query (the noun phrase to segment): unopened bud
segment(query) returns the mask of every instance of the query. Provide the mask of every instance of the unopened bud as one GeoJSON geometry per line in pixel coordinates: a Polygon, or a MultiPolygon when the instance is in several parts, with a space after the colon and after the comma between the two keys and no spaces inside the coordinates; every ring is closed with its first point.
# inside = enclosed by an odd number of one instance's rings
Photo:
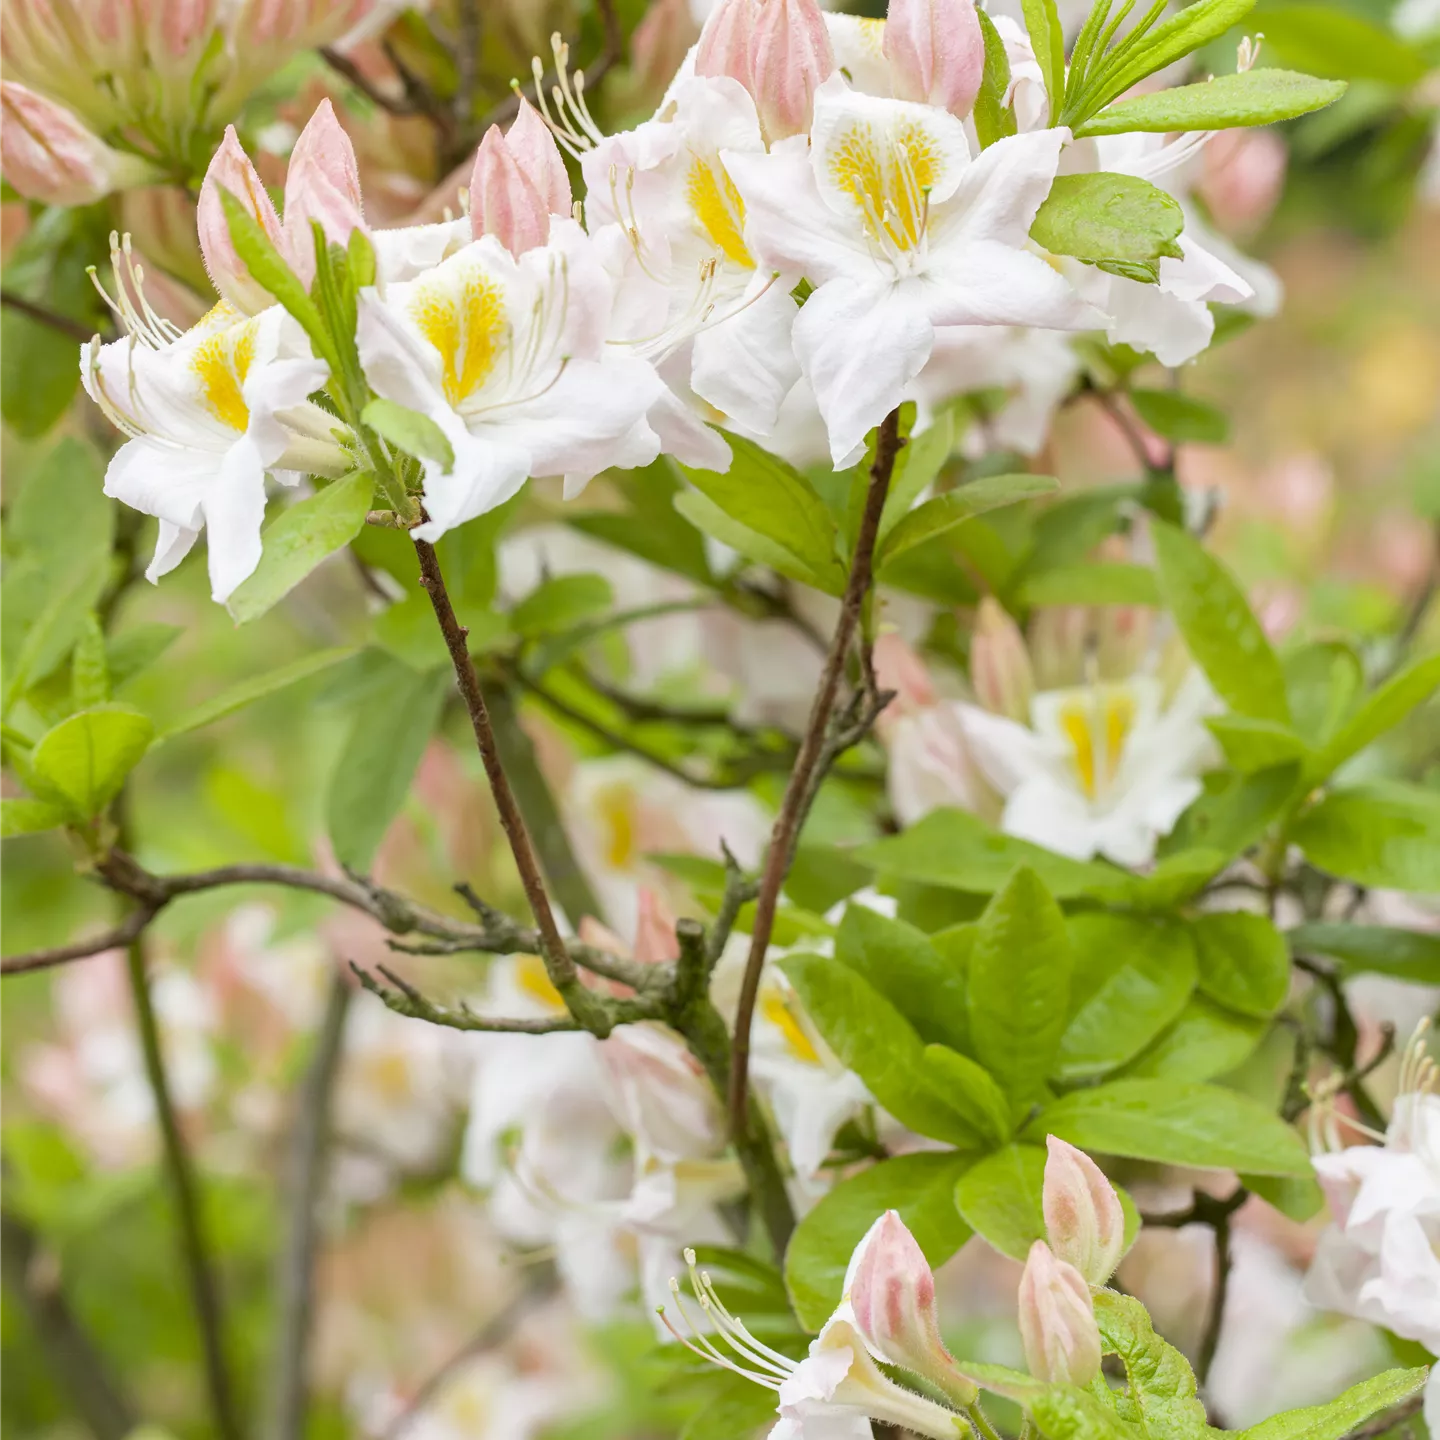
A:
{"type": "Polygon", "coordinates": [[[327,241],[344,247],[355,229],[366,230],[362,209],[358,166],[351,141],[339,123],[329,99],[322,101],[301,133],[290,157],[285,190],[284,227],[290,264],[306,285],[313,279],[315,266],[313,223],[318,222],[327,241]]]}
{"type": "Polygon", "coordinates": [[[506,143],[522,172],[539,193],[549,216],[570,218],[573,208],[572,192],[568,173],[554,135],[535,108],[522,95],[516,118],[505,136],[506,143]]]}
{"type": "Polygon", "coordinates": [[[874,1357],[909,1370],[936,1384],[962,1406],[974,1403],[976,1386],[959,1372],[940,1335],[933,1274],[918,1244],[895,1210],[887,1210],[873,1225],[852,1256],[845,1286],[858,1332],[874,1357]]]}
{"type": "Polygon", "coordinates": [[[962,118],[971,113],[984,70],[984,39],[972,0],[890,0],[884,32],[883,49],[889,64],[894,92],[900,98],[939,106],[962,118]]]}
{"type": "Polygon", "coordinates": [[[881,715],[880,723],[882,727],[897,720],[901,715],[934,707],[939,698],[933,682],[923,660],[898,632],[889,631],[877,637],[873,650],[873,661],[878,687],[883,691],[895,691],[895,698],[881,715]]]}
{"type": "Polygon", "coordinates": [[[1054,1136],[1049,1136],[1042,1197],[1043,1210],[1049,1243],[1058,1258],[1074,1267],[1090,1285],[1103,1285],[1114,1272],[1124,1251],[1125,1216],[1116,1191],[1094,1161],[1084,1152],[1054,1136]]]}
{"type": "MultiPolygon", "coordinates": [[[[653,0],[630,39],[630,68],[635,81],[637,97],[660,98],[678,71],[687,53],[698,41],[697,27],[686,0],[653,0]]],[[[746,68],[748,74],[748,38],[747,34],[746,68]]]]}
{"type": "Polygon", "coordinates": [[[971,680],[981,704],[992,712],[1022,723],[1028,721],[1035,684],[1025,640],[1014,620],[992,596],[986,596],[981,601],[971,642],[971,680]]]}
{"type": "Polygon", "coordinates": [[[1043,1381],[1087,1386],[1100,1371],[1102,1351],[1089,1285],[1075,1267],[1056,1257],[1044,1241],[1036,1241],[1031,1247],[1018,1289],[1019,1323],[1027,1366],[1032,1376],[1043,1381]]]}
{"type": "Polygon", "coordinates": [[[147,183],[155,174],[143,160],[117,152],[92,133],[71,111],[16,82],[0,81],[0,111],[4,117],[0,130],[0,161],[5,177],[19,194],[48,204],[68,206],[88,204],[117,189],[147,183]]]}
{"type": "Polygon", "coordinates": [[[694,67],[697,77],[731,77],[753,92],[754,80],[752,57],[760,11],[760,0],[721,0],[705,22],[696,48],[694,67]]]}
{"type": "Polygon", "coordinates": [[[492,125],[481,142],[471,176],[469,210],[473,235],[494,235],[515,257],[544,244],[549,235],[550,215],[540,193],[523,172],[498,126],[492,125]]]}
{"type": "Polygon", "coordinates": [[[254,279],[234,248],[221,199],[221,191],[231,192],[278,248],[284,241],[280,220],[259,176],[240,143],[233,126],[229,127],[207,170],[198,201],[196,223],[201,254],[214,289],[243,312],[254,315],[274,303],[270,294],[254,279]]]}
{"type": "Polygon", "coordinates": [[[815,90],[837,70],[833,50],[823,14],[815,0],[762,0],[756,21],[751,55],[752,91],[767,139],[773,141],[808,132],[812,121],[815,90]]]}

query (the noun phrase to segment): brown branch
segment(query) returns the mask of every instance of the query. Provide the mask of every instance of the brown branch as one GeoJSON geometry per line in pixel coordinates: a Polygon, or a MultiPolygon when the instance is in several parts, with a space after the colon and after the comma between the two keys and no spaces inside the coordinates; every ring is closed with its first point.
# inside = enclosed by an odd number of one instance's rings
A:
{"type": "Polygon", "coordinates": [[[85,940],[62,946],[40,950],[0,960],[0,976],[9,976],[48,968],[127,946],[137,939],[158,913],[160,907],[142,904],[134,910],[116,927],[85,940]]]}
{"type": "Polygon", "coordinates": [[[539,1035],[579,1030],[584,1028],[572,1018],[543,1019],[507,1019],[477,1015],[463,1002],[457,1007],[448,1007],[429,1000],[418,989],[386,967],[377,965],[377,972],[395,988],[389,989],[352,961],[351,969],[364,989],[397,1014],[455,1030],[539,1035]]]}
{"type": "Polygon", "coordinates": [[[0,304],[77,341],[84,345],[97,334],[97,328],[56,312],[9,291],[2,291],[0,295],[0,304]]]}
{"type": "Polygon", "coordinates": [[[407,117],[420,113],[414,103],[408,98],[393,96],[380,89],[345,55],[331,47],[320,47],[319,53],[326,63],[379,108],[394,116],[407,117]]]}
{"type": "Polygon", "coordinates": [[[420,563],[421,583],[429,597],[447,648],[503,828],[541,939],[541,954],[550,980],[576,1019],[602,1036],[611,1029],[604,1005],[581,985],[576,967],[558,930],[530,837],[501,761],[487,707],[467,645],[468,631],[460,625],[451,603],[435,549],[427,541],[413,539],[420,563]]]}
{"type": "Polygon", "coordinates": [[[732,1134],[737,1140],[746,1132],[750,1033],[763,965],[774,923],[779,895],[790,866],[807,805],[818,781],[836,700],[845,665],[871,583],[874,548],[896,458],[902,445],[898,411],[892,411],[880,425],[865,507],[858,532],[855,551],[840,614],[805,733],[770,840],[756,904],[755,924],[735,1020],[729,1079],[729,1106],[732,1134]]]}
{"type": "Polygon", "coordinates": [[[325,1011],[302,1087],[288,1155],[287,1233],[284,1245],[277,1251],[275,1277],[279,1314],[273,1346],[271,1405],[267,1434],[271,1440],[301,1440],[305,1433],[308,1402],[308,1356],[314,1296],[315,1260],[318,1238],[318,1205],[323,1186],[330,1135],[330,1103],[341,1060],[344,1026],[353,987],[338,969],[332,975],[325,1011]]]}

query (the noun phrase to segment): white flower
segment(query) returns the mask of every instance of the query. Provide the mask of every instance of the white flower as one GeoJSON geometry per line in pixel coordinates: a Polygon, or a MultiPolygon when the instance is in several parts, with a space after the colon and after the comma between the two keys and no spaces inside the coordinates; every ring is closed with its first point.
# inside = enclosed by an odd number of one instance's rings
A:
{"type": "MultiPolygon", "coordinates": [[[[1315,1155],[1313,1162],[1336,1222],[1322,1237],[1306,1282],[1306,1298],[1313,1304],[1378,1324],[1440,1356],[1440,1095],[1435,1094],[1436,1064],[1426,1053],[1429,1020],[1421,1022],[1402,1062],[1399,1093],[1389,1127],[1378,1145],[1358,1145],[1339,1150],[1336,1113],[1323,1100],[1315,1108],[1330,1152],[1315,1155]]],[[[1429,1425],[1440,1423],[1440,1367],[1433,1367],[1426,1393],[1425,1414],[1429,1425]]]]}
{"type": "Polygon", "coordinates": [[[574,222],[555,222],[550,243],[515,258],[491,235],[465,247],[413,281],[362,292],[357,337],[363,368],[376,393],[428,416],[444,432],[454,452],[453,466],[424,461],[424,498],[429,519],[414,534],[429,541],[510,499],[530,476],[566,475],[566,495],[576,494],[601,469],[649,464],[660,448],[644,417],[661,393],[661,383],[648,363],[608,352],[604,342],[611,301],[610,286],[590,241],[574,222]]]}
{"type": "Polygon", "coordinates": [[[284,484],[297,484],[303,473],[341,473],[344,454],[330,437],[334,420],[304,398],[327,380],[327,366],[312,358],[298,325],[277,307],[248,318],[223,301],[183,334],[153,313],[144,300],[126,247],[114,251],[117,297],[111,305],[129,333],[105,345],[94,339],[81,349],[81,375],[86,391],[113,424],[130,438],[109,462],[104,493],[160,520],[157,546],[146,576],[153,582],[180,563],[205,528],[213,599],[222,603],[259,564],[267,473],[284,484]]]}
{"type": "Polygon", "coordinates": [[[1069,132],[1057,129],[1003,139],[973,158],[962,121],[936,107],[861,95],[835,75],[816,91],[813,134],[779,143],[767,156],[727,153],[724,160],[746,205],[746,242],[761,262],[788,274],[801,274],[816,286],[794,324],[794,349],[827,423],[832,459],[837,466],[853,463],[869,430],[894,408],[931,356],[937,325],[1028,324],[1064,329],[1093,327],[1095,316],[1051,266],[1027,250],[1029,225],[1048,192],[1069,132]]]}
{"type": "Polygon", "coordinates": [[[721,159],[721,152],[765,153],[754,101],[738,81],[721,77],[689,80],[675,88],[661,115],[627,132],[604,139],[581,160],[588,187],[586,214],[592,228],[613,224],[625,238],[622,306],[629,312],[625,330],[612,333],[613,340],[659,358],[683,348],[681,375],[699,399],[750,431],[763,435],[773,428],[779,407],[799,374],[789,338],[798,306],[771,270],[759,268],[745,240],[745,206],[721,159]]]}
{"type": "Polygon", "coordinates": [[[962,722],[972,757],[990,782],[1006,799],[1001,825],[1004,831],[1081,860],[1099,854],[1124,865],[1142,865],[1153,857],[1156,842],[1202,790],[1198,777],[1213,756],[1213,741],[1202,720],[1217,709],[1216,699],[1200,671],[1192,671],[1167,706],[1161,681],[1146,676],[1037,693],[1031,701],[1029,726],[971,705],[962,706],[962,722]]]}

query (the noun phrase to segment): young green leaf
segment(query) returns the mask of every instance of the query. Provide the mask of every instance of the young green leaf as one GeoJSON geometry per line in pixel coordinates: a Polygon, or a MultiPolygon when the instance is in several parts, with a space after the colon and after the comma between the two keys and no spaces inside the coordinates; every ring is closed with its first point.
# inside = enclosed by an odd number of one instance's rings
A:
{"type": "Polygon", "coordinates": [[[1358,711],[1349,718],[1325,747],[1315,763],[1314,778],[1325,778],[1346,761],[1402,722],[1415,708],[1426,702],[1440,684],[1440,652],[1418,660],[1391,677],[1363,702],[1358,711]]]}
{"type": "Polygon", "coordinates": [[[1194,920],[1192,931],[1199,958],[1199,987],[1205,995],[1228,1009],[1247,1016],[1264,1019],[1274,1014],[1287,997],[1290,975],[1289,956],[1284,938],[1264,916],[1239,911],[1201,915],[1194,920]]]}
{"type": "Polygon", "coordinates": [[[999,139],[1016,133],[1016,121],[1013,105],[1005,105],[1005,98],[1010,88],[1011,72],[1003,41],[989,15],[977,6],[976,15],[979,21],[985,48],[982,78],[972,113],[980,146],[983,150],[999,139]]]}
{"type": "Polygon", "coordinates": [[[1042,1204],[1046,1151],[1041,1145],[1009,1144],[980,1160],[961,1177],[954,1190],[954,1204],[970,1228],[1000,1253],[1023,1263],[1033,1243],[1046,1235],[1042,1204]]]}
{"type": "Polygon", "coordinates": [[[1076,138],[1137,132],[1206,131],[1242,126],[1256,126],[1287,120],[1329,106],[1345,92],[1345,83],[1286,70],[1254,69],[1246,72],[1217,76],[1209,80],[1120,101],[1099,112],[1076,128],[1076,138]]]}
{"type": "Polygon", "coordinates": [[[155,729],[150,719],[136,708],[117,704],[108,704],[83,711],[60,722],[37,742],[30,761],[34,778],[44,785],[46,793],[39,798],[65,804],[78,819],[87,820],[102,812],[123,786],[126,777],[149,748],[155,729]]]}
{"type": "Polygon", "coordinates": [[[1141,421],[1157,435],[1177,443],[1223,444],[1228,436],[1229,427],[1226,417],[1212,406],[1193,397],[1171,390],[1132,388],[1128,394],[1141,421]]]}
{"type": "Polygon", "coordinates": [[[1154,571],[1147,566],[1123,562],[1097,561],[1092,563],[1061,566],[1028,574],[1014,593],[1015,602],[1026,607],[1057,605],[1159,605],[1159,595],[1154,571]]]}
{"type": "Polygon", "coordinates": [[[245,623],[267,612],[326,559],[351,541],[364,526],[374,495],[374,475],[368,471],[357,471],[286,509],[262,531],[262,558],[255,572],[238,587],[227,602],[227,609],[237,623],[245,623]]]}
{"type": "Polygon", "coordinates": [[[1038,1388],[1024,1398],[1024,1402],[1035,1427],[1044,1440],[1140,1440],[1145,1432],[1123,1419],[1112,1403],[1107,1403],[1096,1394],[1072,1385],[1053,1384],[1038,1388]]]}
{"type": "Polygon", "coordinates": [[[800,1222],[785,1253],[785,1281],[801,1325],[810,1330],[819,1330],[839,1303],[851,1253],[880,1213],[894,1207],[934,1268],[942,1265],[970,1237],[970,1228],[955,1210],[955,1185],[972,1162],[974,1156],[961,1152],[911,1154],[884,1160],[835,1185],[800,1222]]]}
{"type": "Polygon", "coordinates": [[[883,544],[876,567],[882,571],[886,564],[915,546],[981,513],[1051,493],[1058,489],[1058,481],[1051,477],[1021,473],[981,478],[928,500],[898,521],[883,544]]]}
{"type": "Polygon", "coordinates": [[[92,611],[86,618],[75,644],[71,659],[71,695],[73,703],[80,708],[89,708],[107,703],[110,698],[110,678],[106,658],[105,638],[97,617],[92,611]]]}
{"type": "Polygon", "coordinates": [[[1378,783],[1367,786],[1333,791],[1298,819],[1290,836],[1317,868],[1363,885],[1423,893],[1440,892],[1440,795],[1417,787],[1378,783]]]}
{"type": "Polygon", "coordinates": [[[42,832],[65,824],[69,816],[67,810],[57,805],[34,799],[6,797],[0,800],[0,838],[10,838],[22,835],[42,832]]]}
{"type": "Polygon", "coordinates": [[[813,570],[784,545],[738,521],[699,490],[686,490],[675,494],[673,503],[675,511],[702,533],[711,536],[752,561],[765,565],[788,578],[837,596],[844,592],[844,573],[842,567],[826,568],[820,572],[813,570]]]}
{"type": "Polygon", "coordinates": [[[1049,102],[1049,125],[1058,124],[1065,91],[1065,48],[1063,31],[1056,0],[1022,0],[1023,14],[1034,54],[1041,70],[1049,102]]]}
{"type": "Polygon", "coordinates": [[[1022,866],[993,898],[980,920],[967,977],[971,1043],[977,1059],[998,1080],[1019,1112],[1044,1093],[1045,1080],[1052,1069],[1066,1023],[1073,960],[1062,913],[1034,870],[1022,866]]]}
{"type": "Polygon", "coordinates": [[[1393,1369],[1353,1386],[1328,1404],[1283,1412],[1242,1431],[1233,1432],[1235,1440],[1341,1440],[1373,1416],[1400,1404],[1420,1391],[1425,1384],[1429,1370],[1424,1366],[1413,1369],[1393,1369]]]}
{"type": "Polygon", "coordinates": [[[426,415],[384,398],[376,398],[367,404],[361,414],[361,421],[397,448],[414,458],[434,461],[447,473],[454,469],[453,447],[439,425],[426,415]]]}
{"type": "Polygon", "coordinates": [[[1391,927],[1317,922],[1300,926],[1285,933],[1285,940],[1294,955],[1323,955],[1339,961],[1347,973],[1381,973],[1422,985],[1440,985],[1440,935],[1391,927]]]}
{"type": "Polygon", "coordinates": [[[1310,753],[1307,743],[1288,725],[1234,713],[1207,719],[1206,724],[1218,742],[1230,766],[1243,776],[1308,759],[1310,753]]]}
{"type": "Polygon", "coordinates": [[[1157,853],[1163,858],[1175,855],[1195,847],[1206,847],[1228,861],[1259,841],[1268,827],[1282,815],[1296,796],[1300,773],[1299,763],[1290,763],[1243,777],[1231,771],[1218,771],[1205,778],[1205,790],[1180,817],[1170,835],[1162,840],[1157,853]]]}
{"type": "Polygon", "coordinates": [[[1417,84],[1431,68],[1420,48],[1403,40],[1390,30],[1352,10],[1321,4],[1266,4],[1263,25],[1266,46],[1287,61],[1318,75],[1347,80],[1366,80],[1401,89],[1417,84]]]}
{"type": "Polygon", "coordinates": [[[510,624],[515,633],[526,637],[559,634],[606,612],[613,605],[613,590],[608,580],[601,574],[581,573],[553,577],[543,582],[514,607],[510,615],[510,624]]]}
{"type": "Polygon", "coordinates": [[[951,1108],[960,1113],[987,1145],[1000,1144],[1007,1140],[1014,1131],[1006,1096],[989,1072],[972,1059],[943,1044],[926,1045],[922,1059],[922,1069],[933,1088],[942,1095],[951,1108]]]}
{"type": "Polygon", "coordinates": [[[1145,179],[1116,173],[1100,172],[1058,176],[1032,223],[1029,236],[1051,254],[1072,256],[1086,263],[1113,268],[1119,266],[1129,277],[1153,283],[1158,279],[1158,263],[1161,258],[1182,256],[1177,241],[1184,224],[1184,215],[1175,199],[1145,179]]]}
{"type": "Polygon", "coordinates": [[[1194,538],[1173,526],[1156,520],[1152,526],[1157,555],[1161,592],[1191,652],[1219,694],[1236,712],[1287,725],[1290,719],[1283,672],[1273,649],[1233,578],[1194,538]]]}
{"type": "Polygon", "coordinates": [[[1119,1072],[1124,1078],[1149,1078],[1201,1083],[1234,1070],[1252,1054],[1267,1029],[1266,1022],[1246,1018],[1213,1003],[1202,995],[1194,995],[1181,1015],[1154,1043],[1119,1072]]]}
{"type": "Polygon", "coordinates": [[[1145,1306],[1133,1297],[1102,1288],[1094,1293],[1093,1306],[1105,1353],[1119,1356],[1124,1365],[1128,1382],[1126,1410],[1132,1410],[1147,1435],[1164,1436],[1169,1440],[1198,1440],[1209,1432],[1206,1409],[1198,1398],[1196,1377],[1184,1355],[1156,1334],[1145,1306]]]}
{"type": "Polygon", "coordinates": [[[156,743],[210,724],[250,704],[332,668],[360,652],[354,647],[337,647],[310,653],[287,665],[244,681],[225,690],[211,699],[185,711],[160,730],[156,743]]]}

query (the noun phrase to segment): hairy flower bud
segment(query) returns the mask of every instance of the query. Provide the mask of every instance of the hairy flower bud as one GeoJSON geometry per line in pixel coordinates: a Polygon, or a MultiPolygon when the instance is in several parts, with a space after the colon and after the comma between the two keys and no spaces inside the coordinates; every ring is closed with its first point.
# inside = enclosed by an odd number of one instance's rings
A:
{"type": "Polygon", "coordinates": [[[721,0],[704,23],[695,53],[695,74],[702,77],[727,77],[738,81],[748,89],[754,89],[752,58],[761,0],[721,0]]]}
{"type": "Polygon", "coordinates": [[[993,597],[987,595],[981,601],[972,638],[971,655],[971,677],[978,699],[986,709],[1022,723],[1028,721],[1035,685],[1025,641],[1015,621],[993,597]]]}
{"type": "Polygon", "coordinates": [[[752,88],[764,131],[771,142],[808,131],[812,121],[815,90],[837,70],[833,50],[823,14],[815,0],[762,0],[755,25],[751,54],[752,88]]]}
{"type": "Polygon", "coordinates": [[[569,215],[572,203],[569,179],[553,136],[533,107],[522,99],[520,111],[508,134],[492,125],[481,142],[471,177],[469,203],[472,231],[476,238],[486,234],[495,235],[516,257],[547,242],[552,217],[569,215]]]}
{"type": "Polygon", "coordinates": [[[1099,1373],[1102,1355],[1101,1342],[1089,1286],[1082,1275],[1071,1265],[1056,1257],[1044,1241],[1036,1241],[1031,1247],[1019,1286],[1019,1323],[1027,1366],[1033,1377],[1047,1382],[1086,1385],[1099,1373]]]}
{"type": "Polygon", "coordinates": [[[4,176],[21,195],[52,205],[86,205],[117,189],[144,183],[155,177],[144,160],[116,152],[85,127],[72,112],[16,82],[0,81],[0,112],[4,112],[0,140],[4,176]]]}
{"type": "Polygon", "coordinates": [[[961,1405],[973,1404],[977,1394],[974,1385],[960,1373],[940,1336],[933,1274],[920,1247],[894,1209],[886,1211],[873,1225],[852,1256],[845,1288],[860,1336],[874,1357],[907,1369],[935,1383],[961,1405]]]}
{"type": "Polygon", "coordinates": [[[253,277],[235,250],[221,200],[222,189],[234,195],[278,247],[284,242],[280,219],[259,176],[240,143],[233,126],[229,126],[208,168],[199,195],[196,221],[201,254],[213,286],[225,298],[246,314],[255,314],[273,304],[272,297],[253,277]]]}
{"type": "Polygon", "coordinates": [[[522,96],[516,117],[505,137],[506,144],[525,175],[538,192],[550,216],[568,218],[572,215],[573,199],[569,177],[555,137],[536,109],[522,96]]]}
{"type": "Polygon", "coordinates": [[[284,229],[290,263],[303,282],[308,285],[316,272],[312,223],[318,222],[328,242],[344,246],[357,228],[367,233],[363,215],[358,166],[351,141],[336,117],[328,98],[320,103],[298,138],[289,161],[285,191],[284,229]]]}
{"type": "Polygon", "coordinates": [[[1103,1285],[1113,1273],[1123,1253],[1125,1220],[1119,1197],[1105,1175],[1087,1154],[1055,1136],[1048,1136],[1042,1202],[1049,1242],[1057,1258],[1073,1266],[1090,1285],[1103,1285]]]}
{"type": "Polygon", "coordinates": [[[984,65],[984,41],[973,0],[891,0],[887,14],[883,44],[896,97],[940,106],[963,118],[970,113],[980,86],[984,65]]]}

